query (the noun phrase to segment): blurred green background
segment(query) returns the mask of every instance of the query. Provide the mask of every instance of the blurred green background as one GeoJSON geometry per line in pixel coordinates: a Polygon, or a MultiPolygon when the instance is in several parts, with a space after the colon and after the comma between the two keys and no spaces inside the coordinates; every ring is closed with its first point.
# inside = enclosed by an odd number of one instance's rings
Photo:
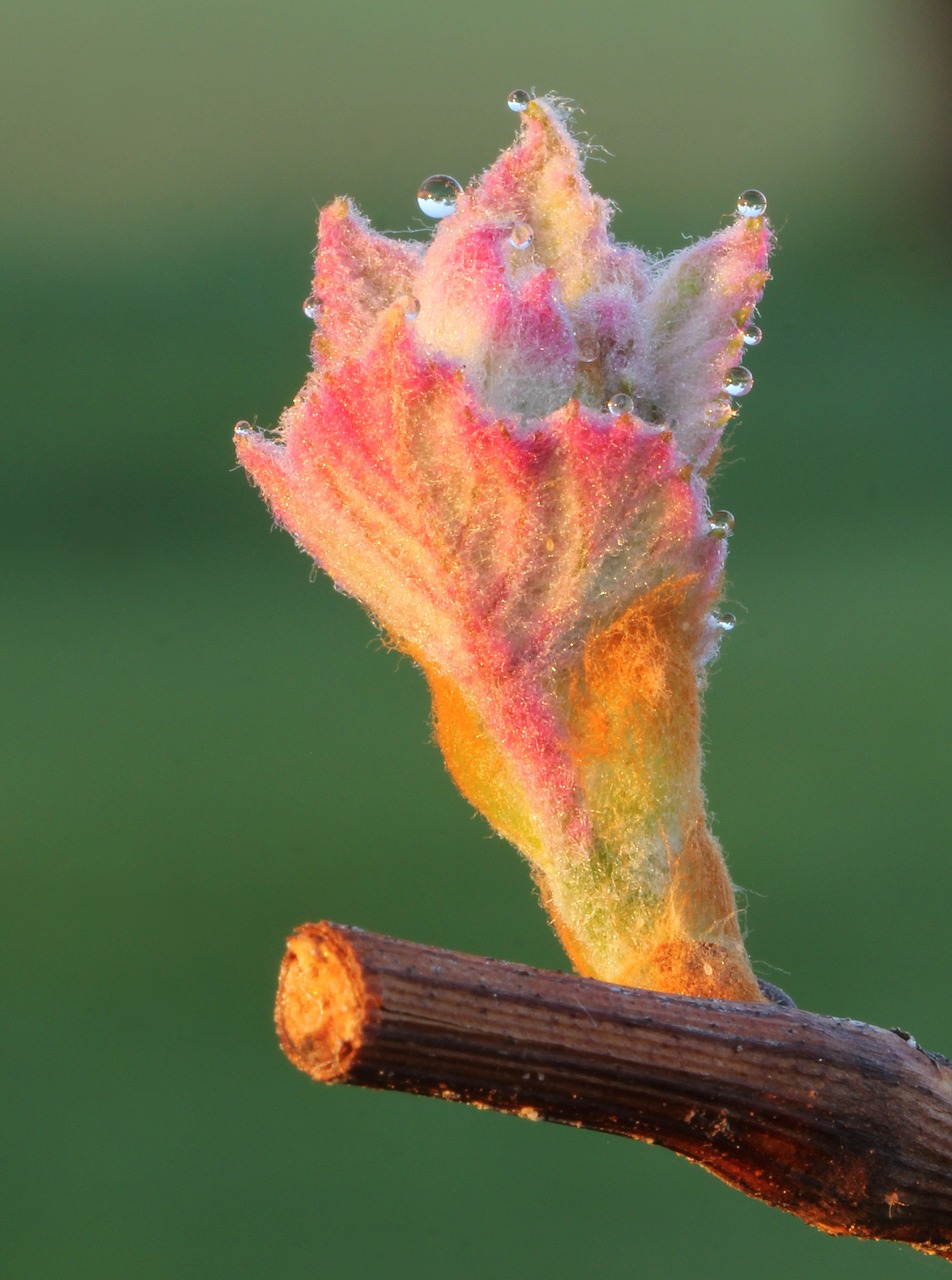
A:
{"type": "Polygon", "coordinates": [[[3,925],[0,957],[3,1277],[547,1277],[895,1277],[945,1274],[941,1264],[896,1247],[827,1239],[659,1149],[423,1100],[313,1085],[280,1056],[269,1021],[277,964],[292,926],[324,917],[520,962],[563,966],[523,866],[456,794],[429,739],[427,698],[418,671],[383,648],[359,608],[317,579],[232,465],[231,426],[240,417],[271,425],[305,376],[309,325],[303,314],[316,207],[345,191],[384,229],[419,227],[414,190],[434,170],[467,178],[492,160],[515,129],[504,96],[517,85],[569,95],[585,109],[584,127],[612,153],[589,174],[620,205],[616,234],[667,251],[720,225],[743,187],[763,187],[780,237],[749,397],[713,497],[735,513],[728,606],[741,617],[713,672],[706,729],[710,809],[748,907],[749,945],[760,970],[809,1008],[910,1028],[927,1047],[952,1052],[948,959],[951,520],[948,0],[801,0],[797,3],[434,3],[10,0],[0,17],[2,363],[5,600],[3,925]]]}

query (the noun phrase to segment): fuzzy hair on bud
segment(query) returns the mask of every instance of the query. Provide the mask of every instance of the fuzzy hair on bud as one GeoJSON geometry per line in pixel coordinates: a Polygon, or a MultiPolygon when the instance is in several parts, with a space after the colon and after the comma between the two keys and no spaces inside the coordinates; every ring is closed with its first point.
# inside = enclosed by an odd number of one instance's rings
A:
{"type": "Polygon", "coordinates": [[[743,331],[766,282],[771,233],[765,217],[738,216],[721,231],[659,262],[611,238],[609,203],[593,194],[583,174],[583,156],[558,102],[538,97],[522,111],[520,137],[464,192],[425,247],[376,233],[346,199],[321,212],[314,282],[313,371],[274,435],[245,430],[235,435],[239,460],[262,491],[276,519],[343,590],[360,600],[393,643],[420,664],[431,687],[436,738],[459,789],[528,859],[551,919],[578,972],[617,983],[730,999],[761,999],[741,938],[733,892],[719,848],[707,825],[701,784],[700,693],[724,626],[714,612],[722,587],[726,541],[711,523],[706,483],[732,410],[724,391],[743,349],[743,331]]]}

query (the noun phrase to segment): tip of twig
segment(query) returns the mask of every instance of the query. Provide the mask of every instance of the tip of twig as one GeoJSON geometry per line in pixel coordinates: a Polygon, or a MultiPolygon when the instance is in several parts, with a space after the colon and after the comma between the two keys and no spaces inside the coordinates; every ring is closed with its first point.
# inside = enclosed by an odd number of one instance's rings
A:
{"type": "Polygon", "coordinates": [[[275,1021],[282,1048],[293,1064],[319,1081],[330,1082],[344,1078],[359,1047],[366,1010],[365,992],[359,965],[346,941],[325,925],[304,924],[288,940],[280,975],[275,1021]]]}

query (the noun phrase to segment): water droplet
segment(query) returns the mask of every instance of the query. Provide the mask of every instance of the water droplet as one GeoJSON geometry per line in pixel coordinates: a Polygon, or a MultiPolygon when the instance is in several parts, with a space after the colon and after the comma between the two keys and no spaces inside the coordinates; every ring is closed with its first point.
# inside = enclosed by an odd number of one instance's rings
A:
{"type": "Polygon", "coordinates": [[[235,424],[234,431],[234,435],[244,435],[249,434],[253,431],[251,425],[247,420],[240,420],[235,424]]]}
{"type": "Polygon", "coordinates": [[[634,409],[634,401],[631,396],[623,393],[619,393],[611,397],[608,401],[606,406],[609,413],[614,417],[618,417],[623,415],[632,413],[634,409]]]}
{"type": "Polygon", "coordinates": [[[402,308],[407,319],[411,320],[416,319],[419,314],[420,306],[419,300],[414,296],[410,294],[402,294],[395,300],[395,304],[402,308]]]}
{"type": "Polygon", "coordinates": [[[708,421],[715,427],[725,426],[738,412],[738,408],[729,395],[721,395],[716,400],[707,413],[708,421]]]}
{"type": "Polygon", "coordinates": [[[739,397],[747,394],[753,386],[753,376],[748,369],[742,366],[737,366],[728,371],[723,384],[723,389],[730,397],[739,397]]]}
{"type": "Polygon", "coordinates": [[[532,100],[530,94],[524,90],[518,89],[513,91],[508,95],[507,104],[510,110],[517,113],[520,113],[526,110],[532,100]]]}
{"type": "Polygon", "coordinates": [[[599,346],[597,340],[593,337],[587,335],[577,339],[578,349],[578,358],[581,363],[591,363],[598,359],[599,355],[599,346]]]}
{"type": "Polygon", "coordinates": [[[547,552],[551,553],[555,551],[556,544],[553,537],[549,536],[546,540],[545,546],[547,552]]]}
{"type": "Polygon", "coordinates": [[[519,222],[513,226],[509,239],[509,243],[513,248],[520,249],[525,249],[532,245],[534,235],[533,230],[527,223],[519,222]]]}
{"type": "Polygon", "coordinates": [[[714,615],[712,620],[714,624],[721,632],[726,633],[731,632],[736,625],[736,617],[732,614],[726,612],[718,615],[714,615]]]}
{"type": "Polygon", "coordinates": [[[734,527],[734,517],[731,512],[724,510],[712,512],[709,530],[710,536],[718,538],[725,538],[731,533],[734,527]]]}
{"type": "Polygon", "coordinates": [[[417,200],[422,213],[433,219],[441,219],[453,213],[462,190],[460,183],[450,175],[436,174],[429,177],[422,183],[417,194],[417,200]]]}
{"type": "Polygon", "coordinates": [[[316,321],[320,315],[322,304],[320,299],[313,296],[308,296],[303,303],[303,310],[305,315],[311,320],[316,321]]]}
{"type": "Polygon", "coordinates": [[[766,212],[767,200],[763,193],[756,189],[749,189],[742,193],[738,198],[736,209],[739,216],[747,218],[755,218],[760,217],[766,212]]]}
{"type": "Polygon", "coordinates": [[[762,341],[763,335],[762,328],[752,323],[747,325],[742,334],[743,341],[745,346],[752,347],[757,345],[762,341]]]}

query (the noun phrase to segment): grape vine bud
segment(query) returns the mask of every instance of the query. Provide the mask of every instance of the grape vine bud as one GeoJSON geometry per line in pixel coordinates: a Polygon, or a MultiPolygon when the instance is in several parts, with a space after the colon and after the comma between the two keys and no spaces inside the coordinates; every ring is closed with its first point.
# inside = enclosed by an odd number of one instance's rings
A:
{"type": "Polygon", "coordinates": [[[729,530],[723,511],[712,524],[706,485],[736,398],[750,387],[742,361],[748,324],[766,281],[771,232],[753,191],[724,229],[660,262],[611,238],[609,203],[592,193],[583,174],[583,156],[559,103],[520,95],[520,137],[482,177],[465,189],[441,174],[420,189],[437,228],[426,246],[377,234],[346,199],[321,212],[313,292],[313,371],[273,437],[246,429],[237,434],[238,455],[281,523],[342,589],[359,598],[394,644],[421,664],[432,691],[436,737],[462,793],[528,858],[554,926],[579,972],[614,982],[734,999],[760,999],[739,931],[732,888],[717,843],[707,827],[700,773],[700,691],[730,615],[717,616],[729,530]]]}

